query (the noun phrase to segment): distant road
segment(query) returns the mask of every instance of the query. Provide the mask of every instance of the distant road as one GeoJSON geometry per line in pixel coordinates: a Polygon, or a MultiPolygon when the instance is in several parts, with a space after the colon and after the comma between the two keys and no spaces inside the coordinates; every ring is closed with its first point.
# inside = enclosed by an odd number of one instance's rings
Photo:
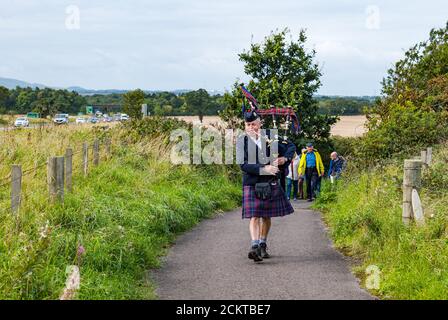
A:
{"type": "MultiPolygon", "coordinates": [[[[352,137],[361,136],[365,131],[364,125],[366,121],[366,117],[362,115],[357,115],[355,116],[341,116],[339,122],[333,126],[331,131],[332,135],[336,135],[346,137],[352,137]]],[[[204,116],[203,123],[207,125],[214,123],[223,124],[222,120],[217,116],[204,116]]],[[[200,122],[198,116],[177,116],[173,117],[179,119],[192,123],[200,122]]]]}
{"type": "MultiPolygon", "coordinates": [[[[94,124],[89,123],[83,124],[77,124],[74,122],[69,122],[69,124],[67,125],[73,126],[71,125],[86,126],[109,126],[113,125],[117,123],[117,121],[113,121],[115,122],[101,122],[94,124]]],[[[63,124],[59,125],[52,123],[45,123],[41,124],[31,124],[27,127],[21,127],[24,129],[35,129],[41,127],[55,127],[64,126],[63,124]]],[[[13,126],[0,126],[0,131],[4,131],[15,130],[20,129],[13,126]]]]}

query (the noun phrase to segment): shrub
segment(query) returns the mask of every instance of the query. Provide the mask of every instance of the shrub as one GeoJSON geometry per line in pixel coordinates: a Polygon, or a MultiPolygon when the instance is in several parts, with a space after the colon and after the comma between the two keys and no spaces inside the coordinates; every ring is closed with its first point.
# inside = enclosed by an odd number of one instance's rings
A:
{"type": "Polygon", "coordinates": [[[425,111],[417,108],[410,103],[405,106],[395,104],[391,105],[388,117],[382,120],[376,119],[371,119],[368,126],[369,130],[359,142],[356,152],[357,156],[364,161],[370,162],[390,158],[396,154],[400,154],[404,155],[413,154],[421,148],[433,145],[443,140],[448,136],[447,122],[447,113],[439,113],[432,111],[425,111]]]}

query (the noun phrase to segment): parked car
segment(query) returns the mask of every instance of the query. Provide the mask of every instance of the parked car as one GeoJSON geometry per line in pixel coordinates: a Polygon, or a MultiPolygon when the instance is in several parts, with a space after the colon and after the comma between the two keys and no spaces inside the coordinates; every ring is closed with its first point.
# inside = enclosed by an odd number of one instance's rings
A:
{"type": "Polygon", "coordinates": [[[89,122],[94,124],[98,122],[98,118],[94,117],[91,117],[89,120],[89,122]]]}
{"type": "Polygon", "coordinates": [[[69,122],[69,115],[67,114],[56,114],[53,119],[53,121],[54,123],[59,125],[60,124],[68,124],[69,122]]]}
{"type": "Polygon", "coordinates": [[[27,127],[29,126],[29,122],[27,118],[23,117],[20,117],[15,120],[14,125],[16,127],[27,127]]]}
{"type": "Polygon", "coordinates": [[[120,116],[120,121],[127,121],[129,118],[130,117],[126,114],[122,113],[120,116]]]}
{"type": "Polygon", "coordinates": [[[82,124],[87,123],[87,119],[83,117],[79,117],[77,118],[76,119],[76,124],[82,124]]]}

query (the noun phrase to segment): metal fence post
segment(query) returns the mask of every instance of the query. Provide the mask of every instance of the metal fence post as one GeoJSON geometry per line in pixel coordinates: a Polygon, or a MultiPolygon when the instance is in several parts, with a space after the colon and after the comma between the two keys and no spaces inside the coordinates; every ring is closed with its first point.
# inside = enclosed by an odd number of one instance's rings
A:
{"type": "Polygon", "coordinates": [[[11,209],[14,214],[15,214],[19,211],[21,200],[22,175],[22,172],[21,165],[12,165],[11,178],[11,209]]]}
{"type": "Polygon", "coordinates": [[[88,172],[88,145],[85,141],[83,144],[83,170],[84,176],[86,176],[88,172]]]}
{"type": "Polygon", "coordinates": [[[57,197],[56,176],[56,157],[50,157],[48,158],[47,169],[47,181],[50,199],[50,200],[53,204],[55,202],[57,197]]]}
{"type": "Polygon", "coordinates": [[[68,192],[71,192],[72,190],[72,181],[73,155],[73,151],[71,148],[67,148],[69,149],[66,149],[65,158],[65,185],[68,192]]]}
{"type": "Polygon", "coordinates": [[[65,176],[64,172],[65,172],[64,168],[65,164],[65,159],[62,155],[61,157],[56,157],[56,179],[57,193],[57,197],[58,201],[62,202],[64,198],[64,181],[65,176]]]}
{"type": "Polygon", "coordinates": [[[99,163],[99,140],[97,139],[95,139],[93,147],[93,163],[96,167],[99,163]]]}

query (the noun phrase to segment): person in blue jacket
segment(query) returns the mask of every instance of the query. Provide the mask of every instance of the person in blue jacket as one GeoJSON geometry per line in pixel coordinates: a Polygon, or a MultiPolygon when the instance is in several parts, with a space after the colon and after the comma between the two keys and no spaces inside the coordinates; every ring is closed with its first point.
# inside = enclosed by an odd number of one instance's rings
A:
{"type": "Polygon", "coordinates": [[[345,169],[346,165],[346,160],[336,152],[332,152],[330,156],[331,159],[328,174],[329,179],[330,178],[332,184],[333,182],[339,178],[343,170],[345,169]]]}

